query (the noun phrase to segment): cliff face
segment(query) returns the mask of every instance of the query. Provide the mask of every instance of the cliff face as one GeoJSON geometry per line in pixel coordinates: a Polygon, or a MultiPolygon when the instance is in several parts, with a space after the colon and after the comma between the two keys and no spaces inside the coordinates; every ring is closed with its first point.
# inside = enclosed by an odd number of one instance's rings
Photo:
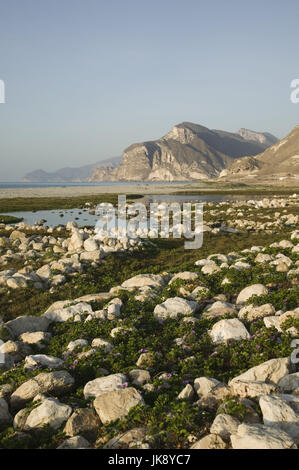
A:
{"type": "Polygon", "coordinates": [[[144,142],[132,145],[123,152],[122,162],[118,168],[109,174],[109,179],[137,181],[141,180],[156,181],[173,181],[198,180],[216,177],[233,162],[235,158],[247,155],[255,155],[267,148],[264,143],[246,140],[240,135],[217,130],[212,130],[196,124],[186,122],[175,126],[163,137],[155,141],[144,142]]]}

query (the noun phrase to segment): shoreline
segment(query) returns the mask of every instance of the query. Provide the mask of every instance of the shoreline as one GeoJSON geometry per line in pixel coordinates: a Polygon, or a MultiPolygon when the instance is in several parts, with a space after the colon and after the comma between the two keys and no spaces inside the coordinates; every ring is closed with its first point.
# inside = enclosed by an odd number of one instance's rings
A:
{"type": "Polygon", "coordinates": [[[227,194],[231,193],[238,194],[267,194],[292,193],[299,190],[298,186],[290,186],[258,185],[243,185],[216,183],[201,183],[162,184],[158,183],[154,184],[132,184],[128,183],[127,185],[87,186],[44,187],[32,188],[0,188],[0,199],[29,198],[70,198],[84,196],[111,195],[124,194],[165,195],[186,193],[192,195],[192,193],[227,194]]]}

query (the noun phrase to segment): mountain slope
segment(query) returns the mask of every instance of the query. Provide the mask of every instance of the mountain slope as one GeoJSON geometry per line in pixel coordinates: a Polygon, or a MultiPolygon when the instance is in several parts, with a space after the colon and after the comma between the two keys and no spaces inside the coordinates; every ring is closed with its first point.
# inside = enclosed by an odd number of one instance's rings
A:
{"type": "Polygon", "coordinates": [[[250,177],[254,176],[262,178],[275,178],[298,177],[299,173],[299,125],[293,129],[289,135],[263,152],[254,157],[237,159],[233,163],[226,171],[222,172],[221,176],[232,177],[238,175],[238,177],[250,177]]]}
{"type": "Polygon", "coordinates": [[[223,169],[232,164],[235,158],[250,155],[255,155],[265,150],[267,144],[244,139],[241,135],[218,130],[211,130],[203,126],[188,122],[184,122],[173,127],[168,134],[157,140],[133,144],[124,151],[121,164],[112,176],[117,180],[127,180],[136,181],[140,180],[169,181],[198,180],[217,177],[223,169]]]}

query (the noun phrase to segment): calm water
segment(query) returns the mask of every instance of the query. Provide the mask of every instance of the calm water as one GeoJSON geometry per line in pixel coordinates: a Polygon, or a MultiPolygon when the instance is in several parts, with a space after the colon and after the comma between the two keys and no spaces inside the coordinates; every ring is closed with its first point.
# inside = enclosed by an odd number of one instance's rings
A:
{"type": "MultiPolygon", "coordinates": [[[[42,219],[46,220],[45,225],[52,227],[59,225],[65,225],[70,221],[75,221],[80,226],[85,226],[87,225],[94,226],[98,220],[98,216],[89,214],[89,209],[70,209],[64,210],[61,209],[57,210],[42,210],[34,212],[26,212],[28,211],[6,213],[7,215],[11,215],[17,217],[22,218],[25,223],[32,225],[36,222],[41,221],[42,219]]],[[[170,203],[175,201],[182,202],[215,202],[244,201],[248,199],[248,197],[243,195],[230,196],[220,195],[207,195],[195,196],[179,195],[169,196],[157,195],[159,196],[152,195],[145,198],[150,202],[163,202],[170,203]]]]}

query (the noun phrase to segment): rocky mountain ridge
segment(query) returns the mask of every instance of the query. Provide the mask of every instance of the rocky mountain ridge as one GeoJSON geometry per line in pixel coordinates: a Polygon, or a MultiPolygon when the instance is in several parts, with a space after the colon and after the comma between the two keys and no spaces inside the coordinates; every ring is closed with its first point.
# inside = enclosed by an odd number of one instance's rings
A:
{"type": "Polygon", "coordinates": [[[277,138],[268,133],[257,132],[242,128],[235,133],[213,129],[189,122],[182,122],[171,129],[167,134],[156,140],[135,143],[124,150],[122,158],[111,158],[95,164],[83,166],[79,168],[65,168],[52,172],[46,172],[42,170],[37,170],[26,175],[24,181],[55,182],[87,181],[91,182],[104,181],[193,181],[214,178],[225,175],[228,168],[235,168],[234,163],[238,158],[237,167],[244,158],[245,170],[249,161],[255,166],[259,164],[250,158],[262,153],[270,146],[277,143],[277,138]]]}
{"type": "MultiPolygon", "coordinates": [[[[200,125],[188,122],[184,122],[173,127],[165,136],[156,140],[133,144],[124,150],[121,164],[109,174],[109,180],[119,180],[138,181],[142,180],[153,181],[177,181],[200,180],[218,177],[223,169],[231,165],[236,158],[250,155],[256,155],[262,152],[268,147],[269,143],[264,134],[248,131],[250,138],[245,138],[238,133],[232,133],[220,130],[212,130],[200,125]]],[[[101,180],[101,173],[95,170],[90,181],[101,180]]]]}

